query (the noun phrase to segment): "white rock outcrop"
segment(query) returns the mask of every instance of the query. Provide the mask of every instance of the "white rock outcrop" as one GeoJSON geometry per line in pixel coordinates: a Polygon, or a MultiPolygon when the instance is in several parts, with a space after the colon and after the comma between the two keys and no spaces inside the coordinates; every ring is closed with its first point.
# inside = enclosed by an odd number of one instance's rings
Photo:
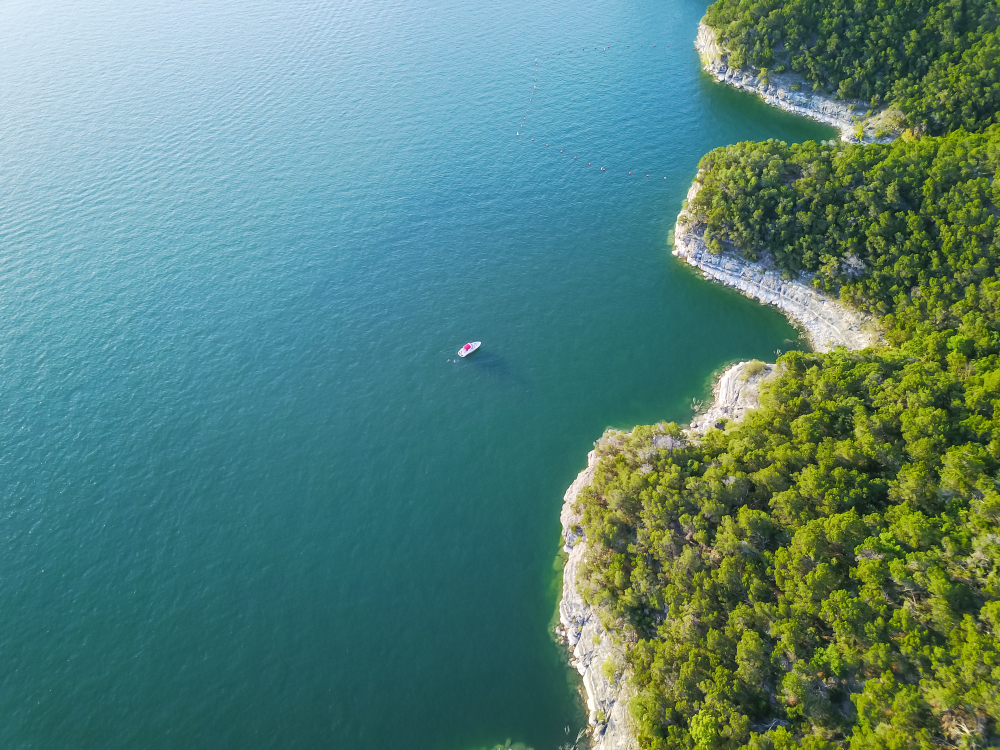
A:
{"type": "MultiPolygon", "coordinates": [[[[560,623],[558,631],[572,650],[571,664],[580,672],[587,699],[593,746],[597,750],[638,750],[627,721],[628,696],[621,682],[612,684],[601,670],[607,659],[621,660],[619,650],[613,645],[595,610],[585,602],[576,585],[577,573],[587,554],[586,540],[580,527],[581,517],[572,510],[581,490],[592,483],[599,456],[596,450],[588,453],[588,464],[566,491],[560,517],[568,558],[564,568],[562,598],[559,605],[560,623]]],[[[825,351],[838,344],[857,350],[876,343],[879,339],[865,317],[837,301],[829,298],[799,280],[783,280],[778,272],[733,256],[713,256],[696,233],[689,231],[682,213],[675,231],[675,254],[701,269],[708,277],[736,287],[749,296],[779,308],[806,331],[815,350],[825,351]]],[[[729,424],[740,421],[748,410],[758,407],[760,384],[775,372],[776,366],[772,364],[741,362],[726,370],[714,387],[714,400],[708,410],[695,418],[686,433],[693,440],[725,419],[729,424]]],[[[654,439],[654,447],[674,447],[677,438],[658,436],[654,439]]],[[[693,199],[699,184],[696,179],[688,197],[693,199]]]]}
{"type": "MultiPolygon", "coordinates": [[[[559,605],[560,623],[557,630],[572,650],[571,664],[580,672],[586,694],[594,749],[599,750],[639,750],[627,720],[628,695],[623,677],[613,684],[601,670],[608,659],[621,662],[621,649],[613,645],[595,610],[585,602],[576,585],[577,573],[587,554],[587,544],[580,525],[581,517],[572,510],[582,489],[592,483],[599,456],[596,449],[588,454],[588,464],[566,491],[560,517],[568,560],[564,566],[562,598],[559,605]]],[[[682,211],[675,226],[673,254],[701,270],[707,277],[733,287],[752,298],[780,309],[792,322],[804,330],[814,350],[827,351],[838,345],[856,350],[881,343],[871,319],[811,287],[808,274],[793,280],[783,279],[779,271],[731,254],[712,255],[703,241],[702,233],[689,215],[682,211]]],[[[706,67],[716,77],[739,88],[759,93],[770,104],[839,127],[845,139],[852,139],[857,125],[847,103],[799,93],[773,84],[764,84],[750,73],[730,69],[711,29],[701,24],[696,44],[706,67]]],[[[714,403],[691,423],[684,439],[661,434],[654,437],[653,448],[673,448],[695,439],[724,419],[729,424],[740,421],[749,410],[759,406],[760,385],[776,371],[776,365],[742,361],[726,370],[713,388],[714,403]]],[[[687,195],[690,203],[701,185],[697,176],[687,195]]]]}
{"type": "MultiPolygon", "coordinates": [[[[812,275],[800,274],[798,279],[783,279],[781,272],[760,263],[752,262],[731,253],[713,254],[706,246],[700,230],[687,212],[682,210],[675,225],[673,254],[701,270],[706,277],[737,289],[747,296],[780,309],[795,324],[804,330],[814,350],[824,352],[839,345],[856,351],[879,343],[880,339],[872,319],[814,288],[810,283],[812,275]]],[[[697,176],[688,193],[688,203],[694,198],[701,186],[697,176]]]]}
{"type": "Polygon", "coordinates": [[[714,427],[723,419],[729,424],[741,421],[747,411],[760,406],[760,385],[776,371],[776,365],[759,362],[748,362],[744,361],[729,367],[718,380],[713,389],[714,400],[709,409],[695,418],[687,432],[689,436],[696,437],[714,427]]]}
{"type": "MultiPolygon", "coordinates": [[[[768,103],[788,111],[834,126],[840,130],[842,139],[846,141],[856,141],[855,134],[868,108],[865,103],[834,99],[818,94],[792,90],[791,86],[803,83],[802,79],[790,74],[769,74],[767,82],[763,81],[757,71],[729,67],[727,63],[728,55],[718,42],[714,30],[701,22],[695,44],[701,56],[703,67],[718,80],[740,89],[758,94],[768,103]]],[[[867,135],[860,140],[866,142],[877,140],[867,135]]]]}
{"type": "MultiPolygon", "coordinates": [[[[588,464],[566,491],[560,517],[568,558],[564,568],[562,598],[559,605],[560,625],[557,630],[572,650],[571,664],[580,672],[586,694],[594,749],[599,750],[639,750],[628,725],[624,679],[612,684],[601,669],[608,659],[620,661],[620,650],[613,645],[595,610],[585,602],[576,585],[577,573],[586,556],[588,547],[580,525],[581,518],[573,509],[581,490],[592,483],[599,456],[596,450],[588,453],[588,464]]],[[[785,280],[777,271],[732,255],[713,255],[705,245],[691,218],[682,211],[674,232],[674,254],[702,270],[707,277],[725,283],[762,302],[775,305],[806,332],[814,349],[824,352],[838,345],[857,350],[879,343],[878,334],[868,318],[836,300],[828,297],[801,280],[785,280]]],[[[686,432],[689,439],[696,439],[724,419],[729,424],[740,421],[749,410],[759,406],[759,385],[775,372],[776,365],[756,362],[741,362],[727,369],[713,388],[714,401],[707,411],[696,417],[686,432]]],[[[678,438],[664,435],[654,437],[654,448],[675,448],[678,438]]],[[[689,201],[695,197],[700,186],[697,177],[688,194],[689,201]]]]}
{"type": "Polygon", "coordinates": [[[561,635],[565,637],[572,652],[571,663],[581,674],[586,695],[594,749],[603,750],[637,750],[637,746],[627,725],[627,699],[620,684],[611,684],[602,671],[605,660],[616,657],[616,651],[593,609],[585,603],[576,586],[576,574],[587,552],[586,541],[579,526],[581,519],[573,510],[579,492],[592,482],[598,458],[597,451],[591,451],[588,456],[588,465],[566,491],[560,518],[562,523],[565,548],[569,556],[564,568],[562,598],[559,605],[561,635]]]}
{"type": "MultiPolygon", "coordinates": [[[[592,745],[595,750],[639,750],[627,720],[629,694],[626,689],[624,677],[613,684],[605,675],[602,668],[608,659],[621,663],[621,649],[613,644],[593,607],[585,602],[577,586],[577,575],[588,549],[581,525],[581,516],[574,510],[580,491],[591,484],[600,455],[596,449],[588,453],[588,463],[566,491],[560,516],[567,560],[564,566],[562,596],[559,605],[560,624],[556,634],[565,639],[572,653],[570,663],[580,672],[587,699],[592,745]]],[[[740,420],[747,410],[759,405],[759,385],[774,372],[776,365],[742,362],[725,371],[714,389],[715,400],[707,412],[696,420],[687,431],[688,438],[696,439],[723,418],[732,423],[740,420]]],[[[687,438],[655,434],[651,449],[671,449],[685,445],[687,438]]],[[[601,439],[599,445],[613,445],[615,440],[601,439]]],[[[612,431],[615,437],[622,438],[623,434],[612,431]]]]}

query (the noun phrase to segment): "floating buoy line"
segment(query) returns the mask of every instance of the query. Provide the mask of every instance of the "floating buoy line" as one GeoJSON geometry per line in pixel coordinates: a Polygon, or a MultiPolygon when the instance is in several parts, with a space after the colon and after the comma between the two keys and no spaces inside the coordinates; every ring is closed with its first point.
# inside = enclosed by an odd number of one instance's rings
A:
{"type": "MultiPolygon", "coordinates": [[[[533,82],[531,93],[529,97],[529,103],[532,103],[534,95],[538,93],[537,78],[539,71],[539,57],[535,57],[534,62],[535,66],[533,82]]],[[[519,136],[521,130],[526,130],[528,125],[527,120],[527,116],[524,116],[516,131],[516,136],[519,136]]],[[[591,50],[606,53],[613,49],[614,45],[609,44],[602,47],[594,46],[591,50]]],[[[627,43],[622,50],[627,49],[631,49],[631,45],[627,43]]],[[[606,172],[607,168],[603,166],[599,168],[601,172],[606,172]]],[[[633,172],[622,169],[627,172],[627,176],[631,176],[633,172]]],[[[649,49],[656,48],[658,44],[654,43],[649,49]]],[[[585,52],[589,49],[584,46],[580,50],[585,52]]],[[[572,53],[576,48],[570,48],[567,53],[572,53]]],[[[676,49],[683,50],[685,46],[681,45],[676,49]]],[[[670,45],[668,44],[662,49],[670,49],[670,45]]],[[[557,58],[561,56],[561,51],[557,51],[557,58]]],[[[644,43],[640,43],[639,47],[644,49],[644,43]]],[[[560,149],[559,153],[564,154],[564,149],[560,149]]],[[[546,55],[546,59],[552,59],[550,55],[546,55]]],[[[526,115],[530,113],[530,109],[526,109],[526,115]]],[[[650,177],[650,173],[645,173],[645,177],[650,177]]],[[[575,161],[579,157],[574,155],[573,158],[575,161]]],[[[549,147],[550,144],[546,142],[545,147],[549,147]]],[[[592,166],[592,162],[588,162],[588,166],[592,166]]],[[[531,138],[532,143],[537,139],[531,138]]],[[[663,179],[668,179],[665,175],[663,179]]]]}

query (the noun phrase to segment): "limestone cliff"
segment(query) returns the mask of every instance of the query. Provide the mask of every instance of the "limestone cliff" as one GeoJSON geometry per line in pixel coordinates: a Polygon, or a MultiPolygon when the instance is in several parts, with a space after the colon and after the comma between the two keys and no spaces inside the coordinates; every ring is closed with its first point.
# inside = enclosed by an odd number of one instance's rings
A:
{"type": "MultiPolygon", "coordinates": [[[[581,490],[592,483],[596,466],[603,455],[614,455],[625,434],[616,430],[609,430],[588,455],[588,464],[566,491],[560,517],[568,560],[564,567],[562,597],[559,605],[560,623],[556,633],[564,638],[572,652],[571,663],[580,673],[587,700],[592,743],[595,750],[639,750],[628,723],[628,702],[627,675],[621,674],[622,648],[613,644],[595,609],[585,602],[577,585],[577,575],[586,558],[588,547],[580,524],[581,518],[574,508],[581,490]],[[614,666],[615,680],[610,680],[602,668],[609,659],[614,666]]],[[[750,363],[742,362],[726,370],[715,389],[715,399],[710,409],[687,430],[687,439],[666,434],[654,435],[649,450],[668,450],[684,445],[689,438],[694,439],[722,418],[732,422],[739,421],[748,409],[758,405],[759,386],[775,369],[774,365],[757,365],[751,368],[750,363]]]]}
{"type": "Polygon", "coordinates": [[[890,141],[896,136],[899,124],[894,121],[898,113],[889,111],[872,113],[864,102],[842,100],[800,89],[812,87],[803,79],[792,73],[780,74],[770,73],[765,77],[757,70],[732,68],[728,64],[728,53],[719,45],[715,32],[704,23],[700,23],[695,45],[699,52],[704,69],[717,79],[734,87],[757,94],[767,102],[782,109],[834,126],[840,130],[842,139],[846,141],[877,142],[890,141]]]}
{"type": "Polygon", "coordinates": [[[620,683],[612,684],[602,671],[605,660],[616,658],[616,651],[595,610],[585,603],[576,585],[577,572],[586,554],[587,546],[579,525],[581,519],[573,510],[579,491],[592,482],[599,455],[596,450],[589,453],[587,468],[581,472],[565,493],[561,517],[566,552],[570,555],[564,568],[563,595],[559,605],[560,621],[560,635],[565,637],[572,652],[571,664],[580,672],[586,694],[594,747],[603,750],[637,750],[626,722],[627,702],[620,683]]]}
{"type": "MultiPolygon", "coordinates": [[[[879,336],[872,320],[860,312],[817,290],[810,283],[812,276],[803,273],[796,279],[783,278],[782,273],[761,263],[751,262],[737,255],[728,253],[713,254],[707,247],[703,239],[703,231],[686,211],[682,210],[675,225],[673,254],[699,269],[709,278],[735,288],[748,296],[776,307],[786,314],[792,322],[804,330],[814,350],[824,352],[838,345],[857,350],[879,343],[879,336]]],[[[688,203],[694,198],[701,185],[697,176],[688,193],[688,203]]]]}
{"type": "Polygon", "coordinates": [[[727,425],[742,420],[747,411],[759,406],[760,385],[776,371],[776,365],[759,362],[748,362],[744,361],[730,367],[725,371],[716,383],[713,389],[714,400],[710,407],[704,412],[695,417],[687,432],[691,437],[695,437],[719,425],[724,419],[727,425]]]}

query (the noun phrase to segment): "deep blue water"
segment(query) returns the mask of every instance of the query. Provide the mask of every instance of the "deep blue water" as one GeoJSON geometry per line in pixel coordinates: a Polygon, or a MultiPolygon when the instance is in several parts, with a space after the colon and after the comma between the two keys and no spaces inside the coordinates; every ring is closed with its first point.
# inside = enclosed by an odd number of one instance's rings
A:
{"type": "Polygon", "coordinates": [[[745,139],[831,138],[834,131],[776,111],[701,74],[692,43],[705,3],[691,0],[495,1],[489,0],[74,2],[5,3],[0,31],[0,450],[3,550],[0,620],[0,746],[7,748],[398,748],[464,750],[510,739],[551,750],[585,722],[575,681],[549,631],[561,496],[605,427],[690,417],[690,399],[705,396],[711,373],[725,363],[793,346],[797,335],[779,314],[702,280],[668,254],[667,237],[701,155],[713,147],[745,139]],[[453,353],[471,339],[484,341],[482,351],[459,364],[453,353]]]}

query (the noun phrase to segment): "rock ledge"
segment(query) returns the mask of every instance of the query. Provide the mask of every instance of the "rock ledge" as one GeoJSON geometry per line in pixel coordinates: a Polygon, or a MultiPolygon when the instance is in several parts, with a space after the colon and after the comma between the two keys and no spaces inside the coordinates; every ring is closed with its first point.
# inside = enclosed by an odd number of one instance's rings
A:
{"type": "Polygon", "coordinates": [[[576,586],[577,572],[586,555],[587,547],[580,525],[581,517],[573,511],[580,490],[591,484],[599,457],[595,449],[588,454],[588,466],[580,473],[566,492],[560,517],[562,524],[566,551],[569,556],[564,568],[562,598],[559,605],[560,623],[557,633],[566,639],[572,652],[571,663],[581,674],[586,695],[594,748],[601,750],[638,750],[626,721],[628,696],[624,695],[621,684],[611,684],[601,669],[607,659],[616,657],[616,650],[593,608],[584,601],[576,586]]]}
{"type": "MultiPolygon", "coordinates": [[[[620,649],[613,644],[596,611],[585,602],[576,585],[576,575],[587,554],[587,542],[580,526],[581,518],[573,509],[581,489],[591,484],[600,455],[596,449],[588,454],[588,464],[566,491],[560,516],[568,559],[564,568],[562,598],[559,605],[560,623],[556,632],[565,639],[572,651],[571,664],[580,672],[587,698],[593,745],[596,750],[639,750],[628,723],[627,705],[629,698],[623,677],[613,684],[601,670],[608,658],[620,662],[620,649]]],[[[881,343],[871,319],[809,286],[807,277],[794,280],[783,279],[778,271],[731,254],[714,255],[709,251],[691,217],[682,210],[675,228],[673,254],[701,270],[707,277],[733,287],[758,301],[776,306],[805,331],[815,351],[827,351],[838,345],[856,350],[881,343]]],[[[712,30],[701,23],[696,43],[706,68],[720,80],[761,95],[770,104],[839,127],[845,139],[852,139],[857,126],[847,104],[762,83],[750,73],[728,69],[712,30]]],[[[687,439],[694,440],[718,424],[739,422],[748,410],[758,407],[760,385],[775,373],[776,365],[742,361],[726,370],[714,387],[714,402],[686,431],[687,439]]],[[[675,438],[663,435],[653,439],[656,447],[674,447],[675,438]]],[[[696,195],[701,185],[697,176],[688,193],[688,202],[696,195]]]]}
{"type": "Polygon", "coordinates": [[[771,105],[839,128],[843,140],[850,142],[888,142],[896,137],[896,129],[890,121],[893,113],[880,113],[873,117],[866,103],[859,101],[837,100],[821,94],[793,90],[793,86],[808,85],[796,74],[770,74],[765,81],[757,70],[731,68],[727,63],[728,53],[719,44],[714,30],[701,21],[695,45],[699,52],[704,69],[720,81],[742,90],[757,94],[771,105]],[[886,136],[876,137],[867,131],[884,123],[888,126],[886,136]],[[862,130],[862,138],[855,137],[860,126],[862,130]]]}
{"type": "MultiPolygon", "coordinates": [[[[880,337],[871,318],[816,289],[808,283],[813,276],[801,273],[798,279],[783,279],[781,272],[762,263],[752,262],[731,253],[712,254],[703,240],[703,232],[684,208],[679,215],[675,226],[673,254],[701,270],[706,277],[737,289],[747,296],[780,309],[791,321],[805,332],[814,350],[826,353],[837,345],[856,350],[879,344],[880,337]]],[[[702,184],[696,176],[687,196],[688,203],[694,198],[702,184]]]]}

